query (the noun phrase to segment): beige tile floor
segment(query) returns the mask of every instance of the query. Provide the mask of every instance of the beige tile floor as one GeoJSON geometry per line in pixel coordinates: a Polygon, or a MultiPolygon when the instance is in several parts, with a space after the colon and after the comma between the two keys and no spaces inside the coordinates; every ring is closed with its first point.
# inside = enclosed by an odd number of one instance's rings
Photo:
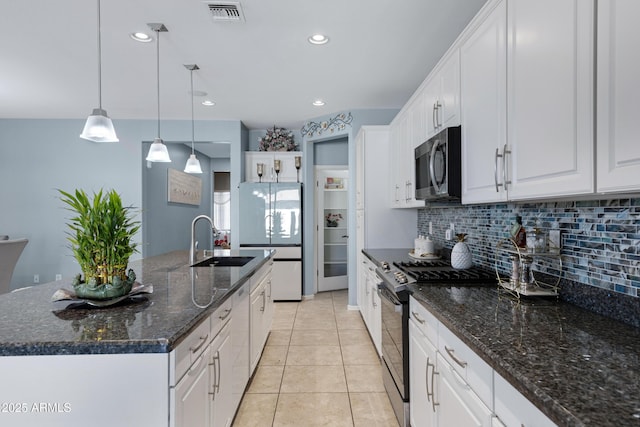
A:
{"type": "Polygon", "coordinates": [[[270,335],[257,369],[239,408],[233,427],[289,426],[364,427],[399,427],[382,383],[380,362],[359,312],[347,310],[347,291],[336,291],[317,294],[315,298],[297,303],[276,303],[273,323],[270,335]]]}

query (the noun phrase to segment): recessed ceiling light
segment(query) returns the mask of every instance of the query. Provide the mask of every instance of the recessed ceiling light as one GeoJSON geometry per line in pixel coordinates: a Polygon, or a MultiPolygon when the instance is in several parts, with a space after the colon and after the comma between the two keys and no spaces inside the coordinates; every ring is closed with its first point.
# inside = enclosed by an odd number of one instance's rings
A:
{"type": "Polygon", "coordinates": [[[208,100],[204,100],[203,102],[202,100],[202,105],[207,106],[214,106],[215,104],[215,102],[208,100]]]}
{"type": "Polygon", "coordinates": [[[325,102],[323,100],[319,99],[313,101],[312,105],[317,106],[324,106],[325,104],[325,102]]]}
{"type": "Polygon", "coordinates": [[[130,34],[130,37],[134,40],[139,42],[146,43],[150,42],[154,39],[151,36],[145,33],[141,32],[135,32],[130,34]]]}
{"type": "Polygon", "coordinates": [[[329,41],[328,37],[322,34],[314,34],[308,38],[308,41],[313,44],[320,45],[325,44],[329,41]]]}

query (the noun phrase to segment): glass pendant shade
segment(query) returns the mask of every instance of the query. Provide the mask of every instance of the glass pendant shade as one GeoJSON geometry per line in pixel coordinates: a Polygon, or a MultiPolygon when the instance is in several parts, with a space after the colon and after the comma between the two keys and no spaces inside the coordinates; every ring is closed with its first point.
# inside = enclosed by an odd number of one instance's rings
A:
{"type": "Polygon", "coordinates": [[[107,115],[105,110],[98,108],[93,110],[92,114],[88,117],[80,137],[87,140],[100,143],[103,142],[119,142],[118,138],[111,120],[107,115]]]}
{"type": "Polygon", "coordinates": [[[184,172],[194,174],[203,174],[199,160],[196,158],[195,154],[191,154],[187,162],[185,167],[184,172]]]}
{"type": "Polygon", "coordinates": [[[152,162],[171,162],[168,151],[166,146],[160,138],[155,138],[153,143],[151,144],[146,160],[152,162]]]}

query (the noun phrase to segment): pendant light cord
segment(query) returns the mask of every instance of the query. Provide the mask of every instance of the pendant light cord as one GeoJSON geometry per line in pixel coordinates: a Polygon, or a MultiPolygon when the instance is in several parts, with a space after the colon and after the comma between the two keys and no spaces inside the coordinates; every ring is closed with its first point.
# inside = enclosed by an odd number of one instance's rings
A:
{"type": "Polygon", "coordinates": [[[98,60],[98,83],[99,81],[98,87],[99,109],[102,110],[101,82],[101,4],[100,0],[98,0],[97,3],[98,7],[97,16],[97,26],[98,30],[97,34],[98,60]]]}
{"type": "Polygon", "coordinates": [[[160,43],[160,29],[157,32],[157,104],[158,122],[157,126],[158,130],[158,139],[160,139],[160,59],[159,55],[160,49],[159,47],[160,43]]]}
{"type": "Polygon", "coordinates": [[[192,154],[194,154],[194,142],[195,138],[194,125],[194,101],[193,80],[193,70],[194,69],[190,70],[190,74],[191,96],[191,116],[192,138],[192,154]]]}

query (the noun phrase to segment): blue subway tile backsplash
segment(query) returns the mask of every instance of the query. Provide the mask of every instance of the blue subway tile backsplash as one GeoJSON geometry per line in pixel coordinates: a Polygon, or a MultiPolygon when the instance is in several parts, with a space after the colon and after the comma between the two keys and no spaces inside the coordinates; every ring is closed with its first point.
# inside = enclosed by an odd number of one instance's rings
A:
{"type": "MultiPolygon", "coordinates": [[[[455,242],[444,240],[445,232],[451,223],[455,224],[455,232],[468,234],[467,242],[473,254],[474,264],[497,269],[502,273],[508,274],[510,264],[507,256],[496,255],[496,247],[499,241],[509,237],[509,231],[516,215],[521,215],[524,228],[529,232],[535,227],[545,230],[558,229],[562,231],[562,279],[574,282],[568,288],[580,290],[580,285],[595,287],[613,293],[638,298],[640,285],[640,198],[610,200],[546,202],[538,203],[506,203],[486,205],[455,205],[431,206],[418,210],[418,234],[428,235],[430,221],[433,231],[432,238],[445,249],[451,249],[455,242]]],[[[540,267],[546,273],[557,276],[557,272],[540,267]]]]}

